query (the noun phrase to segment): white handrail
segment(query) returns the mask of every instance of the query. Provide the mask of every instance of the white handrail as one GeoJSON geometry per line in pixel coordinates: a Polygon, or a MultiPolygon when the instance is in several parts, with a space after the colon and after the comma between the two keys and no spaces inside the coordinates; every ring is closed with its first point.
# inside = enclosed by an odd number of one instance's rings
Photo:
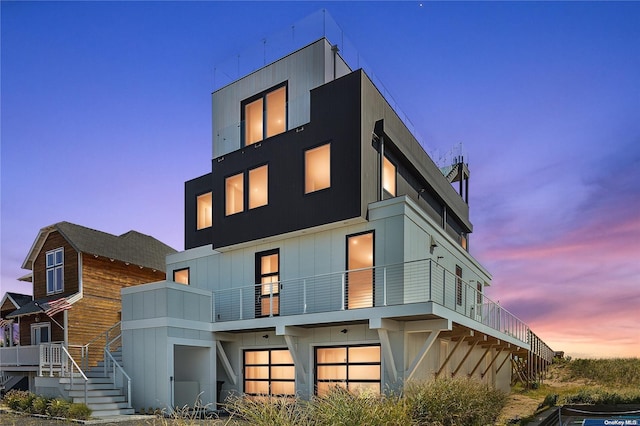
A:
{"type": "Polygon", "coordinates": [[[120,371],[120,372],[127,381],[127,400],[128,408],[132,408],[131,397],[131,380],[130,376],[126,373],[122,366],[118,363],[110,352],[109,349],[110,345],[122,336],[120,334],[106,344],[104,351],[105,357],[104,362],[104,370],[105,378],[107,375],[106,373],[111,363],[113,366],[113,383],[114,387],[117,387],[116,382],[116,369],[120,371]]]}

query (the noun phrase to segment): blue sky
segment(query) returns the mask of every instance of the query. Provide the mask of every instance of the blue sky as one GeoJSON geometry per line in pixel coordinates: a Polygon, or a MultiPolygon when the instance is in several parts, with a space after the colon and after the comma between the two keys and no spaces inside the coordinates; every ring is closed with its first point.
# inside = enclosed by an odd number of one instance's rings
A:
{"type": "Polygon", "coordinates": [[[210,94],[221,79],[220,67],[241,52],[291,28],[294,23],[325,7],[366,64],[408,117],[430,152],[439,157],[461,142],[471,169],[470,210],[475,229],[470,239],[471,251],[495,276],[488,294],[530,325],[551,347],[578,356],[619,356],[640,354],[640,77],[640,2],[19,2],[1,2],[1,237],[1,291],[30,292],[29,287],[15,279],[27,272],[19,269],[40,228],[64,220],[116,234],[133,229],[152,235],[177,249],[183,249],[183,183],[210,170],[211,146],[210,94]]]}

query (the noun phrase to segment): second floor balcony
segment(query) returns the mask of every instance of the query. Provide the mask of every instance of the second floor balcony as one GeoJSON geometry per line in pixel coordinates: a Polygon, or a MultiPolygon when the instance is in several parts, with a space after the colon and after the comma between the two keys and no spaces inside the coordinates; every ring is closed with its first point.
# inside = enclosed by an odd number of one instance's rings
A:
{"type": "Polygon", "coordinates": [[[342,317],[351,319],[357,316],[340,314],[368,313],[367,309],[378,309],[378,313],[389,311],[393,317],[414,317],[426,306],[435,306],[441,312],[495,332],[496,336],[507,337],[526,346],[529,342],[529,327],[514,315],[484,295],[476,282],[467,282],[432,259],[424,259],[410,262],[337,272],[287,280],[266,280],[259,284],[213,291],[213,322],[230,330],[236,327],[228,322],[267,318],[297,316],[316,316],[321,313],[330,322],[338,320],[342,317]]]}

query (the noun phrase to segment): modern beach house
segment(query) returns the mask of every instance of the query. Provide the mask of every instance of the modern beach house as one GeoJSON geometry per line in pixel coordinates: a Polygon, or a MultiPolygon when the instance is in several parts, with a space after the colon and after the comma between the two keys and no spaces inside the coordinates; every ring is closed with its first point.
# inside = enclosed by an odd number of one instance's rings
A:
{"type": "Polygon", "coordinates": [[[349,66],[337,45],[322,37],[216,90],[212,95],[213,130],[211,172],[185,182],[185,251],[167,256],[167,280],[122,289],[122,318],[123,366],[131,377],[134,407],[169,407],[220,402],[231,393],[310,397],[338,384],[348,389],[381,392],[400,389],[406,381],[458,376],[473,377],[506,391],[514,378],[533,379],[550,363],[554,353],[519,319],[486,297],[485,288],[491,284],[491,274],[469,253],[471,226],[468,201],[469,168],[460,156],[444,169],[436,165],[364,69],[349,66]]]}

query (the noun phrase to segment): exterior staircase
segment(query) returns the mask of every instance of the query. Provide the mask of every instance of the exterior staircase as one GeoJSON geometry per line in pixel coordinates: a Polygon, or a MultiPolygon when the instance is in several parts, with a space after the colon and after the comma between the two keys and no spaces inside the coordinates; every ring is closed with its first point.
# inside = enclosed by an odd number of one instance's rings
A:
{"type": "MultiPolygon", "coordinates": [[[[88,379],[87,384],[86,397],[86,404],[92,411],[92,417],[104,417],[134,414],[134,409],[129,407],[126,393],[127,385],[125,380],[124,386],[118,382],[117,376],[114,383],[114,373],[113,368],[107,367],[107,373],[105,377],[105,368],[104,361],[100,361],[97,366],[90,369],[85,374],[88,379]]],[[[59,380],[73,402],[85,402],[85,392],[83,380],[75,380],[72,386],[70,377],[64,377],[59,380]]],[[[122,361],[121,347],[110,353],[116,362],[121,365],[122,361]]]]}

